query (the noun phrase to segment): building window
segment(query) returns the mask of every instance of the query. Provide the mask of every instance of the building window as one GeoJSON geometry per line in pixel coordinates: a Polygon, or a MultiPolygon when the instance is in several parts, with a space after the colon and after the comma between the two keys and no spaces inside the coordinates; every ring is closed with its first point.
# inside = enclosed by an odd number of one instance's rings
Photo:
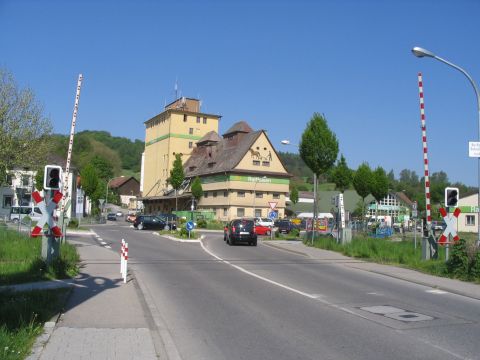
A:
{"type": "Polygon", "coordinates": [[[189,169],[189,171],[194,171],[196,168],[196,166],[190,166],[189,169]]]}
{"type": "Polygon", "coordinates": [[[266,166],[269,167],[270,166],[270,162],[268,161],[262,161],[262,166],[266,166]]]}
{"type": "Polygon", "coordinates": [[[208,198],[208,192],[204,192],[204,198],[208,198]]]}
{"type": "Polygon", "coordinates": [[[223,208],[223,215],[224,217],[228,216],[228,209],[227,208],[223,208]]]}
{"type": "Polygon", "coordinates": [[[213,168],[216,163],[215,162],[211,162],[207,164],[208,168],[213,168]]]}
{"type": "Polygon", "coordinates": [[[187,122],[187,116],[185,113],[184,116],[183,121],[186,122],[187,122]]]}
{"type": "Polygon", "coordinates": [[[243,208],[237,208],[237,217],[241,217],[245,216],[245,209],[243,208]]]}
{"type": "Polygon", "coordinates": [[[279,199],[280,198],[280,194],[278,193],[273,193],[273,199],[279,199]]]}
{"type": "Polygon", "coordinates": [[[245,191],[238,191],[237,193],[237,197],[245,197],[245,191]]]}
{"type": "Polygon", "coordinates": [[[217,197],[217,193],[215,190],[213,193],[213,197],[217,197]]]}
{"type": "Polygon", "coordinates": [[[190,149],[193,148],[193,142],[189,142],[189,147],[190,149]]]}
{"type": "Polygon", "coordinates": [[[262,212],[261,209],[255,209],[254,212],[255,216],[254,214],[255,217],[260,217],[262,216],[262,212]]]}
{"type": "Polygon", "coordinates": [[[12,184],[13,176],[11,174],[7,174],[6,180],[7,184],[11,186],[12,184]]]}
{"type": "Polygon", "coordinates": [[[4,195],[3,198],[3,208],[10,208],[12,206],[13,196],[9,195],[4,195]]]}
{"type": "Polygon", "coordinates": [[[22,180],[22,186],[29,186],[29,176],[27,175],[22,175],[21,182],[22,180]]]}
{"type": "Polygon", "coordinates": [[[228,192],[226,191],[224,191],[223,194],[224,197],[228,197],[228,192]]]}
{"type": "Polygon", "coordinates": [[[475,226],[475,216],[473,215],[466,215],[466,226],[475,226]]]}
{"type": "Polygon", "coordinates": [[[253,165],[256,166],[260,166],[260,161],[258,160],[253,160],[253,165]]]}
{"type": "Polygon", "coordinates": [[[189,134],[192,135],[193,135],[193,128],[189,128],[189,134]]]}
{"type": "Polygon", "coordinates": [[[263,193],[261,192],[256,192],[255,197],[258,198],[263,198],[263,193]]]}
{"type": "Polygon", "coordinates": [[[201,117],[197,116],[196,121],[199,125],[200,122],[200,118],[201,117]]]}
{"type": "Polygon", "coordinates": [[[203,124],[207,124],[207,118],[205,117],[203,117],[203,124]]]}

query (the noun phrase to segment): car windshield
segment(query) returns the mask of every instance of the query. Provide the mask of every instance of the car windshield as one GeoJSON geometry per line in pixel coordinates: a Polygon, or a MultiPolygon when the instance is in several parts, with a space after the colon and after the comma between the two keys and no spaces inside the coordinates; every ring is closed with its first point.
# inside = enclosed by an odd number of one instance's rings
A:
{"type": "Polygon", "coordinates": [[[260,219],[264,222],[270,222],[272,221],[268,218],[262,218],[260,219]]]}
{"type": "Polygon", "coordinates": [[[249,231],[253,230],[254,224],[255,223],[251,220],[237,220],[233,222],[232,224],[236,229],[237,227],[241,230],[239,231],[249,231]]]}

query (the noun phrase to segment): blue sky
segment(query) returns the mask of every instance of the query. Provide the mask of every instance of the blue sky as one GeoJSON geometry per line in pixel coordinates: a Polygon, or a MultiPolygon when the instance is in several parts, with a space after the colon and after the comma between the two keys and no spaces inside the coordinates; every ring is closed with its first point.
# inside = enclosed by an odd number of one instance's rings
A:
{"type": "Polygon", "coordinates": [[[202,99],[203,111],[222,115],[220,133],[225,132],[235,121],[246,120],[255,129],[265,129],[277,150],[296,152],[296,148],[279,145],[283,138],[297,144],[313,112],[323,113],[339,140],[340,152],[344,154],[350,167],[355,169],[365,160],[371,167],[382,166],[386,171],[415,170],[421,177],[423,169],[417,73],[423,72],[430,171],[446,171],[450,180],[477,185],[477,160],[468,157],[468,141],[478,140],[478,118],[474,93],[471,86],[461,73],[435,60],[415,58],[410,51],[413,46],[421,46],[462,67],[480,84],[480,54],[478,28],[480,1],[473,0],[337,1],[270,1],[264,0],[218,1],[40,1],[0,0],[0,66],[12,71],[20,86],[33,88],[58,133],[69,134],[77,77],[80,72],[84,77],[76,130],[105,130],[116,136],[144,139],[145,131],[143,122],[162,111],[165,104],[173,100],[176,78],[182,95],[202,99]]]}

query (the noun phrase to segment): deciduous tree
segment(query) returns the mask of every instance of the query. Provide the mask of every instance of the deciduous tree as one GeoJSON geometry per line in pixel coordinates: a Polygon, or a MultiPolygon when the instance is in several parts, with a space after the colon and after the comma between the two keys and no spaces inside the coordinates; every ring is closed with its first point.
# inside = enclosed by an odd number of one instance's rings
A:
{"type": "Polygon", "coordinates": [[[178,195],[177,193],[184,179],[184,173],[182,161],[181,156],[183,155],[179,154],[176,154],[172,169],[171,168],[169,182],[175,190],[176,205],[175,209],[178,210],[178,195]]]}
{"type": "Polygon", "coordinates": [[[47,155],[50,144],[49,140],[52,128],[50,121],[43,114],[42,106],[38,103],[32,90],[28,89],[19,89],[12,75],[4,69],[0,69],[0,185],[6,181],[6,172],[14,167],[29,168],[34,168],[40,163],[44,163],[47,155]]]}

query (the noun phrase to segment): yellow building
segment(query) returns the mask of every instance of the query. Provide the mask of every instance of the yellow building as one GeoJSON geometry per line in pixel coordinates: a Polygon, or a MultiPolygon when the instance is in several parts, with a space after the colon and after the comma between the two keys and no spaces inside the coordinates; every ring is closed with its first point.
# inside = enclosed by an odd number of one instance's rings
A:
{"type": "Polygon", "coordinates": [[[221,137],[215,132],[208,133],[200,140],[189,158],[184,164],[185,176],[191,180],[197,176],[201,179],[204,194],[198,205],[198,209],[212,210],[218,220],[224,221],[239,217],[267,217],[273,206],[279,218],[285,217],[285,198],[289,190],[289,175],[264,130],[253,131],[246,122],[241,121],[235,124],[221,137]]]}
{"type": "Polygon", "coordinates": [[[167,183],[176,153],[181,153],[183,162],[185,162],[194,147],[195,142],[202,138],[205,134],[211,131],[218,131],[220,115],[207,114],[200,111],[200,100],[182,97],[166,106],[163,112],[145,122],[146,129],[145,144],[145,150],[142,159],[141,191],[144,198],[158,197],[163,195],[171,188],[167,183]]]}

